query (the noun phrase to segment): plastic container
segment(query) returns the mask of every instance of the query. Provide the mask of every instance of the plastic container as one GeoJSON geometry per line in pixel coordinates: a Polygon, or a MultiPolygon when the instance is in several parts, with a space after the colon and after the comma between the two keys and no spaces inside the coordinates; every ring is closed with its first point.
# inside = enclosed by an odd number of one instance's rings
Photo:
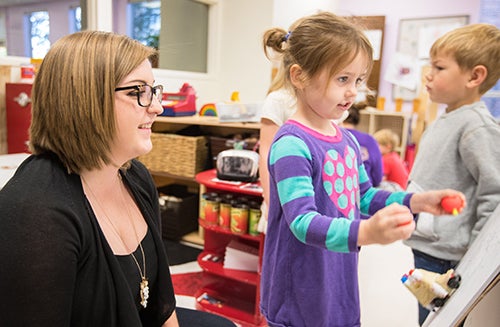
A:
{"type": "Polygon", "coordinates": [[[35,76],[35,66],[30,64],[31,65],[22,65],[20,68],[20,77],[21,77],[19,82],[22,83],[33,83],[35,76]]]}

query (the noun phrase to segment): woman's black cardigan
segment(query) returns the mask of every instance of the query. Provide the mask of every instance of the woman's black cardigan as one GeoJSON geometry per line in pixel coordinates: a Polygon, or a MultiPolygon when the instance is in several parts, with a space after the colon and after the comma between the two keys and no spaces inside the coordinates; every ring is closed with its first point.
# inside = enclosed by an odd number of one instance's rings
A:
{"type": "Polygon", "coordinates": [[[175,300],[165,249],[160,234],[160,217],[157,191],[148,170],[138,161],[133,160],[130,169],[123,175],[123,179],[130,189],[152,233],[158,257],[156,289],[151,289],[147,307],[140,317],[134,300],[120,266],[101,230],[84,193],[79,174],[68,174],[55,154],[46,154],[30,157],[23,162],[14,176],[0,192],[0,326],[91,326],[116,327],[159,326],[174,312],[175,300]]]}

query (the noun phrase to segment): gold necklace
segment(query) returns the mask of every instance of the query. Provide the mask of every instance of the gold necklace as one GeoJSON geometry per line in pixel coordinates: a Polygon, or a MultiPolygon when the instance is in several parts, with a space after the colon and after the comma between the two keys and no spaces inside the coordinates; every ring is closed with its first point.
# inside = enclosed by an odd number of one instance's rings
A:
{"type": "MultiPolygon", "coordinates": [[[[149,297],[149,291],[148,280],[146,276],[146,259],[144,251],[142,246],[142,242],[139,242],[134,224],[132,223],[134,231],[135,236],[140,248],[143,260],[143,269],[141,269],[140,265],[132,250],[130,255],[133,259],[138,269],[141,278],[140,287],[140,295],[141,299],[140,303],[145,309],[147,306],[147,301],[149,297]]],[[[89,190],[96,203],[99,207],[104,215],[104,216],[112,228],[112,230],[121,242],[126,250],[129,251],[129,250],[111,219],[109,218],[104,209],[95,195],[92,189],[83,177],[80,177],[89,190]]],[[[130,211],[129,206],[127,206],[123,192],[120,191],[123,203],[126,208],[129,219],[132,222],[133,220],[130,211]]],[[[120,181],[123,186],[123,182],[120,174],[118,172],[118,177],[120,181]]]]}

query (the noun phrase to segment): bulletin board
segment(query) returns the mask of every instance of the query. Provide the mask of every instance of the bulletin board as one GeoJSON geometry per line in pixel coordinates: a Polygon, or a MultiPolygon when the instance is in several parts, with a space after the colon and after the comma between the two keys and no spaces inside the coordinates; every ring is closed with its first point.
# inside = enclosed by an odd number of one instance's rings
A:
{"type": "MultiPolygon", "coordinates": [[[[423,66],[428,60],[430,47],[435,40],[447,32],[451,30],[468,24],[469,20],[469,15],[461,16],[435,17],[429,18],[407,19],[400,20],[397,50],[400,54],[409,56],[415,59],[417,64],[423,66]]],[[[398,85],[394,85],[393,90],[393,98],[401,98],[406,101],[411,101],[418,96],[418,89],[412,90],[398,85]]]]}
{"type": "Polygon", "coordinates": [[[367,85],[369,89],[377,93],[378,93],[381,70],[385,23],[385,16],[346,16],[347,19],[362,27],[365,33],[373,47],[373,65],[371,73],[367,81],[367,85]]]}

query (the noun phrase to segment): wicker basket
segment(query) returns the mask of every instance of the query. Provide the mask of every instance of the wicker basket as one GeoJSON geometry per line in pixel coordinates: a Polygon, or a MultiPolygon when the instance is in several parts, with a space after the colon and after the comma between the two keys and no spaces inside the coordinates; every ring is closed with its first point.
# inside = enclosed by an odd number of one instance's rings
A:
{"type": "Polygon", "coordinates": [[[138,158],[151,172],[164,172],[175,175],[192,178],[199,172],[205,169],[208,153],[207,142],[205,136],[183,136],[174,134],[158,133],[152,133],[151,137],[153,148],[149,153],[138,158]]]}

